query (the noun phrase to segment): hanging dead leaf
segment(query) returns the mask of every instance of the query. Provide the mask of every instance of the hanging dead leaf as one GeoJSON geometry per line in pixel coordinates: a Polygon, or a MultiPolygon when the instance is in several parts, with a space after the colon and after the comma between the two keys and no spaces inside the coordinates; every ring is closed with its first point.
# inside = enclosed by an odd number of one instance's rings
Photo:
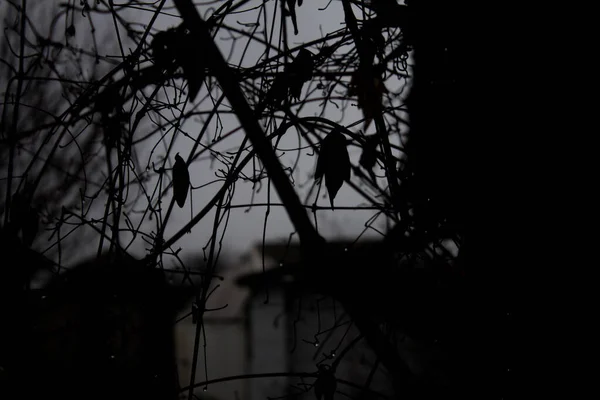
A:
{"type": "Polygon", "coordinates": [[[122,132],[122,127],[120,122],[118,118],[114,117],[110,117],[105,120],[103,127],[104,137],[104,142],[108,149],[111,149],[116,147],[120,140],[122,132]]]}
{"type": "Polygon", "coordinates": [[[185,161],[179,156],[178,152],[175,157],[175,163],[173,169],[173,184],[174,196],[177,203],[180,208],[184,206],[189,188],[190,184],[189,172],[185,161]]]}
{"type": "Polygon", "coordinates": [[[317,379],[314,385],[315,393],[317,400],[321,400],[322,397],[325,400],[333,400],[336,390],[337,386],[337,382],[333,371],[329,365],[321,364],[319,367],[319,371],[317,379]]]}
{"type": "Polygon", "coordinates": [[[367,170],[372,170],[376,163],[377,157],[377,146],[379,142],[377,135],[371,135],[366,138],[359,161],[360,165],[367,170]]]}
{"type": "Polygon", "coordinates": [[[289,66],[287,73],[289,81],[289,85],[290,95],[297,100],[299,100],[303,84],[312,78],[314,65],[313,58],[314,55],[309,51],[305,49],[301,49],[295,59],[289,66]]]}
{"type": "Polygon", "coordinates": [[[75,36],[76,32],[75,26],[72,23],[66,30],[66,36],[71,37],[75,36]]]}
{"type": "Polygon", "coordinates": [[[105,89],[98,93],[95,104],[95,110],[99,112],[103,119],[107,119],[113,116],[121,110],[123,101],[121,97],[121,93],[120,88],[116,83],[110,82],[105,89]]]}
{"type": "Polygon", "coordinates": [[[164,68],[169,69],[169,67],[175,63],[176,55],[174,43],[177,43],[177,35],[176,30],[172,28],[165,31],[158,32],[153,39],[150,46],[152,52],[152,56],[155,63],[159,68],[164,69],[164,68]]]}
{"type": "Polygon", "coordinates": [[[372,65],[376,54],[381,59],[379,60],[384,60],[385,56],[385,40],[382,34],[380,26],[377,24],[367,24],[362,31],[362,39],[366,53],[365,55],[368,63],[372,65]]]}
{"type": "Polygon", "coordinates": [[[198,93],[204,81],[205,75],[203,58],[206,55],[198,53],[197,48],[200,40],[194,40],[192,33],[180,27],[179,32],[179,39],[176,45],[177,47],[177,59],[182,68],[183,68],[184,76],[188,84],[188,94],[191,101],[193,101],[198,93]]]}
{"type": "Polygon", "coordinates": [[[346,140],[340,129],[336,127],[322,140],[320,152],[317,162],[315,174],[315,178],[318,184],[325,176],[325,183],[329,196],[332,209],[334,200],[337,193],[345,181],[350,179],[351,171],[351,164],[346,144],[346,140]]]}
{"type": "Polygon", "coordinates": [[[205,55],[198,52],[198,44],[200,41],[194,39],[193,34],[182,25],[160,32],[155,35],[151,44],[152,55],[157,66],[161,69],[165,69],[169,72],[174,72],[178,67],[182,67],[184,77],[188,84],[188,93],[190,100],[194,100],[201,87],[205,77],[205,63],[203,58],[205,55]]]}
{"type": "Polygon", "coordinates": [[[276,76],[272,83],[270,88],[265,96],[264,105],[273,109],[278,109],[286,98],[288,89],[286,74],[287,73],[281,72],[276,75],[276,76]]]}
{"type": "Polygon", "coordinates": [[[382,102],[383,94],[387,92],[385,85],[380,75],[372,71],[372,68],[359,68],[353,75],[350,84],[348,95],[357,97],[358,107],[362,109],[365,120],[364,129],[368,127],[373,118],[382,111],[382,102]]]}

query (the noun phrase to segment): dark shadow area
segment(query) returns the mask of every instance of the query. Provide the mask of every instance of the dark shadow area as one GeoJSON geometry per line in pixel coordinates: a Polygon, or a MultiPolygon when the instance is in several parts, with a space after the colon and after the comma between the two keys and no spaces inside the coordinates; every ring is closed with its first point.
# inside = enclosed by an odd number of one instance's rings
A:
{"type": "MultiPolygon", "coordinates": [[[[2,398],[16,397],[31,399],[46,397],[68,399],[126,399],[135,398],[160,399],[176,399],[178,386],[175,360],[173,330],[176,312],[180,310],[191,295],[192,291],[167,285],[164,273],[157,269],[149,269],[140,263],[128,258],[110,261],[105,257],[82,263],[71,270],[55,275],[43,289],[14,291],[11,300],[3,296],[3,319],[9,323],[3,324],[2,351],[2,398]]],[[[33,259],[15,257],[14,261],[33,262],[33,259]]]]}
{"type": "MultiPolygon", "coordinates": [[[[512,328],[504,250],[498,243],[500,219],[483,190],[496,183],[481,174],[481,160],[489,155],[479,136],[495,134],[490,109],[499,106],[487,86],[496,67],[482,56],[469,5],[438,0],[370,1],[341,0],[340,25],[315,43],[296,46],[268,44],[267,57],[248,67],[237,66],[213,41],[229,13],[238,16],[240,4],[224,3],[219,13],[202,16],[192,1],[178,0],[175,9],[183,16],[179,26],[126,32],[144,44],[112,64],[101,84],[92,76],[84,83],[49,73],[51,83],[75,85],[68,106],[39,111],[60,89],[29,85],[20,98],[25,74],[8,69],[19,85],[17,96],[6,92],[0,146],[2,176],[0,236],[0,398],[121,399],[171,400],[195,397],[209,379],[210,361],[226,372],[227,362],[244,367],[249,383],[242,388],[252,400],[268,395],[317,400],[390,398],[406,400],[451,399],[509,399],[512,394],[512,328]],[[235,285],[214,278],[232,208],[252,207],[264,181],[267,193],[261,246],[253,249],[253,261],[228,266],[235,285]],[[349,187],[362,197],[348,209],[376,212],[385,219],[387,231],[379,232],[379,239],[325,240],[317,224],[317,211],[337,212],[333,199],[349,187]],[[194,283],[187,273],[177,286],[163,269],[163,257],[180,264],[180,239],[211,217],[212,237],[201,245],[206,269],[194,283]],[[84,240],[84,231],[95,237],[93,246],[110,249],[104,256],[82,262],[68,271],[43,256],[46,251],[60,261],[66,226],[73,231],[70,251],[84,240]],[[264,243],[273,193],[277,194],[293,225],[289,243],[264,243]],[[327,119],[326,106],[330,101],[358,107],[364,118],[347,125],[327,119]],[[300,156],[316,158],[315,174],[297,186],[293,178],[300,156]],[[185,380],[178,375],[174,325],[177,319],[187,356],[185,380]],[[232,200],[235,183],[252,185],[251,205],[232,200]],[[407,82],[410,74],[409,96],[386,89],[385,79],[407,82]],[[245,132],[239,148],[223,150],[220,134],[230,139],[236,131],[245,132]],[[145,260],[135,260],[123,251],[135,241],[144,249],[145,260]],[[304,104],[323,104],[321,116],[301,114],[304,104]],[[299,148],[290,150],[279,139],[296,131],[299,148]],[[196,177],[200,160],[210,164],[210,181],[196,177]],[[332,207],[317,207],[322,182],[332,207]],[[230,132],[224,132],[221,115],[238,119],[230,132]],[[300,154],[293,167],[285,164],[283,152],[300,154]],[[207,330],[223,348],[207,350],[207,330]],[[34,150],[44,148],[58,131],[61,136],[44,155],[34,150]],[[37,111],[19,119],[20,103],[37,111]],[[165,153],[153,158],[136,150],[152,153],[164,143],[165,153]],[[305,200],[300,200],[299,185],[312,185],[305,200]],[[183,139],[188,153],[178,153],[175,138],[183,139]],[[200,129],[182,128],[186,119],[195,119],[200,129]],[[219,184],[211,197],[195,191],[219,184]],[[33,137],[29,158],[18,154],[33,137]],[[50,277],[43,285],[31,285],[40,274],[50,277]],[[358,163],[351,161],[349,149],[361,151],[358,163]],[[216,116],[218,133],[205,130],[216,116]],[[232,348],[245,350],[245,354],[227,354],[232,348]],[[273,381],[253,381],[261,373],[273,381]],[[72,157],[61,150],[78,148],[72,157]]],[[[295,9],[304,2],[288,0],[284,3],[296,34],[303,29],[295,9]]],[[[2,49],[0,57],[23,63],[25,55],[2,49]]],[[[68,37],[76,36],[73,24],[65,32],[68,37]]],[[[236,35],[253,24],[232,29],[236,35]]],[[[40,40],[39,50],[53,44],[40,40]]],[[[87,1],[79,11],[91,12],[87,1]]]]}

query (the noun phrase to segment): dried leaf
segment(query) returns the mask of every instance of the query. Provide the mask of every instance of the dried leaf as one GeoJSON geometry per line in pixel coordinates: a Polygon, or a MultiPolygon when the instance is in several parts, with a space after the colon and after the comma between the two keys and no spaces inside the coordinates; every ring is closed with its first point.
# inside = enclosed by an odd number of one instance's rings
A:
{"type": "Polygon", "coordinates": [[[75,36],[76,30],[74,25],[72,23],[66,30],[66,34],[68,37],[72,37],[75,36]]]}
{"type": "Polygon", "coordinates": [[[315,393],[317,400],[321,400],[322,397],[325,400],[333,400],[337,385],[337,382],[334,373],[329,365],[321,364],[319,367],[319,371],[317,379],[314,385],[315,393]]]}
{"type": "Polygon", "coordinates": [[[179,156],[178,152],[175,157],[175,163],[173,169],[173,184],[174,196],[177,203],[180,208],[184,206],[189,188],[190,184],[189,172],[185,161],[179,156]]]}
{"type": "Polygon", "coordinates": [[[348,95],[357,97],[358,105],[362,110],[365,120],[364,129],[366,129],[374,117],[382,111],[382,101],[383,93],[387,92],[384,82],[379,75],[370,70],[372,68],[359,68],[353,75],[350,84],[348,95]]]}
{"type": "Polygon", "coordinates": [[[204,68],[205,66],[202,60],[203,54],[199,54],[197,50],[198,42],[200,41],[194,41],[191,33],[184,30],[180,30],[180,39],[177,44],[177,59],[183,70],[185,79],[188,83],[188,94],[191,101],[193,101],[198,93],[204,81],[205,75],[204,68]]]}
{"type": "Polygon", "coordinates": [[[286,98],[288,89],[286,74],[284,73],[280,73],[276,75],[276,76],[269,90],[266,95],[265,100],[265,105],[273,109],[276,109],[280,107],[282,103],[286,98]]]}
{"type": "Polygon", "coordinates": [[[313,61],[313,54],[309,51],[305,49],[301,49],[296,57],[288,69],[287,73],[289,81],[289,88],[291,96],[297,100],[299,100],[303,84],[311,79],[313,75],[314,62],[313,61]]]}
{"type": "Polygon", "coordinates": [[[174,44],[177,40],[177,34],[174,28],[169,30],[158,32],[154,37],[150,46],[152,51],[152,55],[155,63],[159,68],[167,68],[175,62],[176,58],[176,54],[174,44]]]}
{"type": "Polygon", "coordinates": [[[190,100],[194,100],[201,87],[205,77],[205,63],[203,59],[204,55],[197,51],[199,40],[195,40],[191,33],[181,25],[180,26],[160,32],[155,35],[151,44],[152,54],[156,65],[160,68],[172,72],[180,66],[183,70],[183,74],[188,84],[188,93],[190,100]]]}
{"type": "Polygon", "coordinates": [[[379,142],[377,135],[371,135],[366,138],[365,144],[364,144],[359,162],[361,166],[368,170],[372,170],[376,163],[377,157],[377,146],[379,142]]]}
{"type": "Polygon", "coordinates": [[[113,117],[107,119],[104,123],[103,129],[104,133],[104,142],[106,146],[110,149],[115,148],[119,142],[121,137],[122,131],[122,127],[120,122],[117,117],[113,117]]]}
{"type": "Polygon", "coordinates": [[[351,165],[346,143],[345,137],[341,132],[339,128],[334,128],[326,137],[322,142],[315,173],[315,178],[318,184],[324,175],[325,183],[329,196],[332,209],[334,200],[344,181],[350,179],[351,169],[351,165]]]}
{"type": "Polygon", "coordinates": [[[103,119],[108,119],[116,113],[120,111],[123,100],[122,101],[120,90],[117,84],[110,82],[106,88],[97,95],[95,106],[95,110],[101,113],[103,119]]]}

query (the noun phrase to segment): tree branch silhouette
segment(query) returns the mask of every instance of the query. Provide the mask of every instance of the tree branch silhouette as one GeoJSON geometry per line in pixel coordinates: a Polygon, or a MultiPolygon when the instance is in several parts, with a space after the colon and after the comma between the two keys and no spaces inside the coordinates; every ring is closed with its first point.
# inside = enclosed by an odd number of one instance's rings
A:
{"type": "Polygon", "coordinates": [[[238,86],[235,77],[230,71],[220,52],[214,43],[208,31],[206,24],[202,19],[191,0],[174,0],[177,6],[185,24],[200,44],[197,51],[203,52],[209,61],[211,70],[215,75],[234,109],[248,136],[274,183],[276,189],[286,207],[289,216],[298,232],[301,241],[313,243],[319,241],[320,237],[310,222],[304,210],[296,193],[291,185],[287,176],[283,170],[272,148],[238,86]]]}
{"type": "MultiPolygon", "coordinates": [[[[290,25],[283,11],[297,5],[254,0],[226,1],[209,7],[189,0],[174,0],[176,12],[163,0],[156,2],[65,2],[47,23],[50,34],[37,27],[24,2],[9,2],[18,18],[5,32],[13,34],[0,58],[0,67],[8,73],[2,120],[4,161],[2,233],[25,248],[39,251],[62,267],[68,244],[91,241],[98,258],[106,251],[116,257],[132,251],[148,269],[163,269],[186,249],[176,248],[192,230],[207,242],[195,247],[205,253],[209,277],[215,274],[231,210],[265,210],[261,232],[265,244],[274,207],[284,208],[300,241],[300,266],[282,266],[278,273],[293,280],[295,290],[331,296],[348,313],[378,360],[391,375],[397,391],[422,385],[401,349],[396,330],[433,348],[430,339],[455,335],[440,310],[451,308],[443,298],[447,286],[463,288],[465,227],[451,177],[465,173],[447,153],[461,150],[453,141],[458,106],[448,106],[460,88],[454,81],[460,65],[453,41],[447,50],[441,45],[452,39],[452,21],[437,29],[426,6],[400,5],[394,0],[341,0],[339,16],[342,27],[331,25],[320,36],[297,45],[289,28],[305,34],[301,12],[324,12],[335,3],[320,8],[306,1],[290,25]],[[356,241],[367,231],[380,236],[380,243],[364,254],[350,241],[341,248],[322,226],[334,208],[336,215],[352,210],[367,216],[356,241]],[[326,195],[307,165],[313,163],[332,166],[329,172],[318,171],[328,189],[326,195]],[[336,131],[339,159],[328,160],[327,138],[336,131]],[[329,185],[344,166],[338,201],[329,185]],[[20,198],[31,190],[31,210],[19,211],[20,198]],[[28,231],[25,221],[32,216],[39,217],[39,232],[28,231]],[[252,191],[249,202],[240,201],[238,186],[252,191]],[[6,233],[13,214],[20,222],[16,233],[6,233]],[[177,185],[177,171],[187,170],[186,186],[177,185]],[[36,103],[35,88],[50,88],[36,103]],[[24,113],[44,115],[30,124],[24,113]],[[271,185],[275,188],[281,202],[271,201],[271,185]],[[332,208],[319,203],[328,193],[332,208]],[[163,29],[153,27],[162,18],[167,22],[163,29]],[[420,317],[421,313],[432,316],[436,325],[420,317]],[[108,32],[100,41],[96,36],[101,28],[108,32]],[[405,92],[415,79],[407,101],[405,92]],[[92,67],[102,64],[99,75],[92,67]]],[[[193,393],[199,342],[211,279],[203,277],[200,285],[194,285],[198,321],[189,395],[193,393]]],[[[359,350],[349,346],[346,354],[359,350]]]]}

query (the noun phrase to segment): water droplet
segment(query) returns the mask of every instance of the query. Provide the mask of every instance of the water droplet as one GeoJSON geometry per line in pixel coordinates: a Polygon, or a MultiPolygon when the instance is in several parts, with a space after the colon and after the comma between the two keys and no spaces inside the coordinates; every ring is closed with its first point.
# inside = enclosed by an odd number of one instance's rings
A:
{"type": "Polygon", "coordinates": [[[115,359],[115,356],[114,355],[110,355],[111,360],[112,359],[115,359]]]}
{"type": "Polygon", "coordinates": [[[41,298],[43,300],[45,300],[47,296],[46,295],[42,295],[41,298]]]}
{"type": "Polygon", "coordinates": [[[280,262],[279,265],[279,267],[283,267],[283,262],[280,262]]]}
{"type": "Polygon", "coordinates": [[[344,251],[347,252],[348,250],[347,246],[346,248],[345,246],[344,251]]]}
{"type": "Polygon", "coordinates": [[[207,387],[204,387],[203,390],[205,392],[208,390],[207,387]]]}
{"type": "Polygon", "coordinates": [[[146,168],[147,173],[149,170],[150,172],[150,169],[148,165],[146,168]]]}
{"type": "Polygon", "coordinates": [[[334,352],[332,352],[331,355],[332,358],[335,358],[336,357],[336,353],[334,352]]]}
{"type": "Polygon", "coordinates": [[[315,342],[314,345],[315,347],[319,347],[319,342],[315,342]]]}

